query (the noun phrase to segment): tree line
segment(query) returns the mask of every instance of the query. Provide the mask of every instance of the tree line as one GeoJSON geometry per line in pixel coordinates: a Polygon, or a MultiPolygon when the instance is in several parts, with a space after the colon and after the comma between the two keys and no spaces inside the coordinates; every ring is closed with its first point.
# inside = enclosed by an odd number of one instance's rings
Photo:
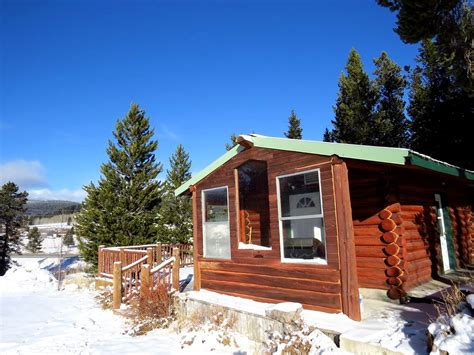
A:
{"type": "MultiPolygon", "coordinates": [[[[79,242],[79,249],[84,259],[93,266],[97,266],[97,252],[100,245],[112,246],[146,244],[159,242],[170,243],[189,243],[192,235],[192,217],[191,202],[188,196],[174,196],[174,190],[191,177],[191,162],[188,154],[180,144],[170,158],[170,165],[164,181],[159,181],[159,175],[163,169],[162,164],[156,161],[157,141],[153,139],[154,132],[144,111],[136,104],[132,104],[128,114],[116,123],[113,140],[109,140],[107,149],[108,161],[101,165],[101,176],[96,184],[92,182],[84,187],[87,195],[76,218],[75,229],[79,242]]],[[[27,192],[20,192],[18,186],[11,181],[0,188],[0,276],[4,275],[11,263],[10,253],[20,253],[20,229],[26,227],[27,192]]],[[[32,252],[38,252],[41,248],[42,238],[37,228],[32,228],[28,234],[28,243],[25,247],[32,252]]],[[[72,228],[65,237],[64,243],[71,246],[74,242],[72,228]]]]}
{"type": "MultiPolygon", "coordinates": [[[[377,0],[378,4],[396,13],[397,20],[395,31],[405,43],[419,43],[419,49],[414,68],[406,67],[402,68],[384,52],[374,59],[375,70],[371,79],[363,66],[360,54],[354,48],[350,51],[344,73],[340,75],[338,83],[339,90],[334,108],[334,117],[329,128],[324,131],[324,141],[368,145],[409,148],[437,159],[469,169],[474,169],[470,125],[474,117],[473,73],[474,69],[474,27],[472,2],[460,0],[449,1],[437,0],[418,1],[414,0],[377,0]]],[[[293,110],[288,120],[289,127],[284,137],[296,139],[302,138],[301,122],[293,110]]],[[[225,148],[230,149],[235,145],[236,137],[234,133],[225,148]]]]}

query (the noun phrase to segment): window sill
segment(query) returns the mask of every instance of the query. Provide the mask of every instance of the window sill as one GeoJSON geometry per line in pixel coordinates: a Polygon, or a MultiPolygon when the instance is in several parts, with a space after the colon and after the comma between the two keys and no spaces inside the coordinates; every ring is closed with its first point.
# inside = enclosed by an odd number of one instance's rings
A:
{"type": "Polygon", "coordinates": [[[297,264],[305,264],[324,265],[328,265],[327,260],[319,258],[313,259],[300,259],[282,258],[281,261],[282,263],[286,263],[288,264],[292,263],[297,264]]]}
{"type": "Polygon", "coordinates": [[[254,244],[248,244],[240,242],[239,243],[238,249],[241,250],[261,250],[259,251],[265,250],[267,251],[272,250],[272,247],[267,247],[254,244]]]}

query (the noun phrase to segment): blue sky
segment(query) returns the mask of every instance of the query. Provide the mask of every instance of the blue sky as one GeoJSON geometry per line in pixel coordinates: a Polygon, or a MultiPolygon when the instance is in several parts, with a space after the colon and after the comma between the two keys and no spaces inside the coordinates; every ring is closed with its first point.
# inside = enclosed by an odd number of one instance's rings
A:
{"type": "Polygon", "coordinates": [[[107,160],[105,149],[117,120],[126,114],[132,101],[146,110],[159,142],[157,157],[167,168],[169,157],[180,142],[191,156],[194,171],[198,171],[224,152],[231,133],[257,133],[281,137],[287,128],[287,118],[292,108],[301,119],[304,139],[320,140],[334,114],[332,109],[338,91],[337,82],[351,48],[356,48],[361,54],[367,71],[373,71],[372,59],[385,50],[399,65],[413,65],[417,48],[403,43],[393,31],[395,18],[387,9],[377,6],[375,0],[343,1],[114,1],[22,1],[0,0],[0,51],[0,163],[2,179],[14,179],[35,198],[65,198],[79,200],[83,197],[82,186],[98,179],[100,164],[107,160]]]}

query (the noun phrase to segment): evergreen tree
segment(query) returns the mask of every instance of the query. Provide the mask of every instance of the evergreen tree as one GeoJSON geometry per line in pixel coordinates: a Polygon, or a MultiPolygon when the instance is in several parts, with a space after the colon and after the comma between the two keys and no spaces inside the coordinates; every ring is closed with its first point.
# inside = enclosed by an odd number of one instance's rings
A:
{"type": "Polygon", "coordinates": [[[284,133],[286,137],[286,138],[295,139],[302,139],[302,129],[300,126],[301,122],[300,121],[297,117],[293,109],[288,119],[289,121],[289,126],[288,131],[284,133]]]}
{"type": "Polygon", "coordinates": [[[323,135],[323,141],[326,142],[334,142],[335,140],[332,136],[332,132],[329,131],[327,127],[323,135]]]}
{"type": "Polygon", "coordinates": [[[397,21],[395,30],[405,43],[417,43],[432,39],[439,55],[439,59],[450,74],[454,76],[457,86],[472,92],[473,88],[473,74],[474,66],[471,64],[474,58],[474,21],[472,21],[473,11],[472,1],[458,0],[426,0],[422,1],[416,0],[377,0],[378,4],[388,8],[397,14],[397,21]]]}
{"type": "Polygon", "coordinates": [[[378,139],[378,142],[373,142],[377,145],[393,147],[408,147],[408,133],[409,123],[405,115],[405,102],[403,97],[407,86],[407,81],[402,73],[400,66],[390,59],[386,52],[382,52],[379,58],[374,59],[374,63],[376,67],[375,71],[374,88],[377,93],[378,102],[375,111],[375,125],[376,131],[373,136],[378,139]]]}
{"type": "Polygon", "coordinates": [[[230,144],[228,143],[225,144],[226,150],[230,150],[237,144],[236,141],[238,136],[234,133],[232,133],[230,137],[230,144]]]}
{"type": "Polygon", "coordinates": [[[12,182],[8,182],[0,188],[0,276],[2,276],[6,273],[10,266],[10,256],[11,252],[20,253],[20,239],[19,229],[24,225],[26,220],[24,216],[26,211],[27,198],[28,194],[25,192],[19,192],[19,187],[12,182]]]}
{"type": "Polygon", "coordinates": [[[374,110],[377,100],[377,96],[369,77],[363,67],[360,56],[353,48],[350,53],[346,67],[346,74],[342,73],[339,79],[339,91],[335,107],[334,106],[335,118],[332,122],[333,124],[333,129],[325,133],[325,139],[329,139],[333,142],[374,145],[378,143],[373,134],[375,129],[374,121],[375,119],[374,110]]]}
{"type": "Polygon", "coordinates": [[[162,206],[160,210],[158,226],[159,230],[159,240],[166,243],[189,243],[192,237],[192,208],[191,199],[187,196],[175,196],[174,191],[185,182],[191,178],[191,162],[189,158],[189,154],[185,151],[182,145],[178,145],[176,150],[170,159],[170,168],[167,172],[167,178],[165,184],[165,192],[163,198],[162,206]]]}
{"type": "Polygon", "coordinates": [[[72,228],[68,229],[64,237],[63,242],[66,246],[71,247],[69,246],[74,246],[75,242],[74,241],[74,227],[70,227],[72,228]]]}
{"type": "Polygon", "coordinates": [[[41,251],[43,239],[37,227],[34,227],[29,231],[28,236],[28,242],[26,247],[29,251],[33,253],[37,253],[41,251]]]}
{"type": "Polygon", "coordinates": [[[449,70],[446,66],[439,53],[439,47],[432,41],[428,40],[423,42],[417,58],[418,64],[412,74],[410,97],[408,112],[412,121],[411,148],[415,150],[441,160],[467,168],[474,169],[474,164],[469,129],[473,115],[472,99],[466,90],[459,86],[455,78],[449,74],[449,70]]]}
{"type": "Polygon", "coordinates": [[[92,183],[84,187],[87,194],[81,210],[76,219],[76,230],[79,237],[79,248],[85,260],[93,265],[97,265],[97,252],[99,245],[113,246],[122,245],[146,244],[155,242],[157,237],[157,229],[156,225],[161,196],[161,185],[157,178],[162,169],[161,165],[155,161],[155,152],[159,142],[152,140],[155,131],[150,128],[149,119],[145,117],[145,112],[133,103],[129,112],[123,119],[117,121],[114,133],[115,142],[109,141],[107,151],[109,161],[101,165],[101,176],[97,185],[92,183]]]}

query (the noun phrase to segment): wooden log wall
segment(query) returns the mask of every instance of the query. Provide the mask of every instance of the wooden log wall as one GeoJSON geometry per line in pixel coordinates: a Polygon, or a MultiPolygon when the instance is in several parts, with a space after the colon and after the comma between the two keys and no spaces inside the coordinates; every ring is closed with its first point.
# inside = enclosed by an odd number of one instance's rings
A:
{"type": "Polygon", "coordinates": [[[387,289],[392,297],[399,297],[412,288],[430,280],[433,276],[442,274],[442,264],[434,196],[437,192],[445,197],[452,229],[454,250],[458,268],[473,263],[474,255],[472,206],[473,200],[473,192],[466,181],[443,175],[412,169],[408,170],[380,165],[370,165],[362,170],[360,162],[349,162],[349,176],[354,222],[358,274],[360,287],[387,289]],[[397,210],[389,210],[397,205],[397,210]],[[383,210],[387,205],[389,212],[383,210]],[[393,232],[386,231],[394,227],[393,232]],[[392,277],[398,274],[398,280],[392,277]],[[399,263],[395,266],[389,264],[399,263]]]}
{"type": "Polygon", "coordinates": [[[302,303],[305,308],[334,313],[343,311],[340,264],[341,260],[339,254],[331,157],[324,157],[310,154],[264,149],[254,147],[242,152],[196,184],[195,201],[193,205],[197,208],[197,222],[194,226],[194,234],[197,241],[196,248],[201,287],[218,292],[265,302],[274,302],[292,301],[302,303]],[[276,185],[276,176],[306,171],[320,168],[322,197],[325,231],[327,265],[287,263],[281,263],[280,238],[276,185]],[[236,201],[236,182],[234,169],[251,159],[267,161],[269,193],[268,198],[270,227],[269,240],[272,250],[256,250],[238,249],[238,213],[236,201]],[[229,200],[231,260],[208,259],[203,257],[201,195],[202,190],[221,186],[228,186],[229,200]]]}
{"type": "Polygon", "coordinates": [[[407,291],[417,285],[421,284],[430,280],[433,272],[433,268],[437,268],[438,262],[433,263],[431,259],[431,255],[440,255],[437,251],[439,245],[433,237],[433,233],[435,228],[436,218],[434,209],[416,205],[401,205],[401,213],[403,220],[403,224],[404,232],[403,236],[406,244],[405,270],[408,277],[404,285],[404,290],[407,291]]]}
{"type": "Polygon", "coordinates": [[[456,242],[458,250],[458,255],[460,262],[462,266],[470,265],[474,265],[474,215],[472,211],[472,207],[469,206],[465,207],[458,207],[454,209],[451,213],[452,217],[454,220],[453,226],[455,226],[457,230],[457,235],[456,242]]]}
{"type": "Polygon", "coordinates": [[[465,221],[469,224],[466,228],[467,243],[469,250],[468,248],[467,258],[468,262],[470,265],[474,265],[474,214],[472,210],[470,210],[469,213],[465,213],[465,221]]]}
{"type": "Polygon", "coordinates": [[[402,221],[400,213],[401,209],[400,205],[396,203],[397,189],[389,178],[383,174],[375,172],[368,173],[364,170],[349,169],[349,181],[353,219],[358,279],[360,287],[386,289],[392,297],[402,294],[402,284],[407,279],[403,264],[406,249],[402,235],[402,221]]]}
{"type": "Polygon", "coordinates": [[[407,290],[443,274],[442,259],[436,206],[434,195],[440,194],[447,209],[449,221],[448,229],[452,236],[452,243],[454,248],[455,264],[452,268],[463,267],[470,263],[468,259],[468,252],[464,251],[464,247],[469,245],[469,229],[472,225],[469,215],[473,203],[472,192],[467,181],[444,175],[416,171],[410,174],[399,174],[400,198],[408,253],[407,266],[408,280],[405,286],[407,290]]]}

